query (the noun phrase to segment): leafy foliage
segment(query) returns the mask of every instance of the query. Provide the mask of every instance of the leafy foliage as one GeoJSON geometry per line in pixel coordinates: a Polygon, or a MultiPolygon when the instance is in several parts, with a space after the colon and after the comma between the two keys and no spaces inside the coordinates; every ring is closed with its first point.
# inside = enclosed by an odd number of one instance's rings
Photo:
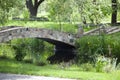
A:
{"type": "Polygon", "coordinates": [[[80,39],[76,41],[76,45],[78,49],[78,57],[77,55],[78,59],[77,57],[79,63],[93,62],[95,61],[95,57],[98,55],[102,55],[104,56],[118,58],[117,63],[120,62],[120,53],[119,55],[120,49],[119,50],[120,46],[120,41],[119,43],[120,38],[119,38],[120,36],[119,35],[120,33],[115,33],[117,34],[109,35],[111,36],[106,35],[103,37],[99,36],[101,37],[95,36],[87,36],[80,39]],[[109,51],[108,45],[109,46],[111,47],[111,51],[109,51]]]}
{"type": "Polygon", "coordinates": [[[103,56],[99,56],[96,58],[95,67],[96,71],[99,72],[107,72],[108,73],[116,70],[117,67],[116,66],[117,58],[112,58],[103,56]]]}
{"type": "Polygon", "coordinates": [[[52,0],[49,4],[50,6],[49,10],[51,19],[54,20],[56,20],[60,22],[64,21],[69,20],[70,14],[71,14],[71,10],[70,1],[68,0],[59,0],[61,1],[56,0],[52,0]]]}
{"type": "Polygon", "coordinates": [[[60,25],[60,30],[64,30],[62,28],[62,24],[63,20],[65,22],[70,22],[71,20],[72,8],[71,4],[72,6],[71,2],[72,4],[72,0],[52,0],[48,3],[50,6],[49,10],[48,8],[50,15],[49,16],[53,22],[54,21],[55,21],[59,23],[60,25]]]}
{"type": "Polygon", "coordinates": [[[94,68],[92,64],[88,63],[84,63],[80,65],[81,70],[84,71],[94,71],[94,68]]]}
{"type": "Polygon", "coordinates": [[[0,23],[3,24],[9,19],[7,18],[11,15],[9,15],[11,9],[12,11],[12,7],[13,8],[16,7],[14,8],[20,7],[22,4],[21,5],[22,1],[18,0],[3,0],[5,1],[1,0],[0,1],[0,23]],[[16,6],[17,4],[17,7],[16,6]]]}
{"type": "Polygon", "coordinates": [[[11,45],[7,43],[4,43],[0,44],[0,56],[6,57],[13,58],[15,53],[14,49],[10,46],[11,45]]]}
{"type": "Polygon", "coordinates": [[[53,45],[51,45],[48,43],[38,39],[31,39],[27,38],[25,39],[16,39],[11,41],[11,49],[12,47],[15,51],[15,59],[19,61],[21,61],[25,60],[26,62],[30,62],[31,63],[32,62],[39,65],[45,63],[47,63],[47,61],[46,61],[48,57],[52,55],[53,53],[53,45]]]}
{"type": "Polygon", "coordinates": [[[102,20],[104,16],[111,13],[110,2],[109,0],[103,0],[105,1],[101,0],[96,0],[98,1],[94,0],[96,1],[92,0],[94,1],[88,0],[75,0],[76,4],[77,4],[78,10],[81,16],[81,21],[85,24],[90,21],[91,22],[95,24],[97,24],[101,22],[101,18],[102,20]]]}

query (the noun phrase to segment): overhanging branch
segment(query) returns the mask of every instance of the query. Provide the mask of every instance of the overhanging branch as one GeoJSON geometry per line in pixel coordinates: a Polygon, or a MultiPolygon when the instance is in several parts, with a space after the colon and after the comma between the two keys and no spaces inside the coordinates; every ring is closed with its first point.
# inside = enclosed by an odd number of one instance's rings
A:
{"type": "Polygon", "coordinates": [[[38,7],[43,1],[45,0],[39,0],[38,3],[38,7]]]}

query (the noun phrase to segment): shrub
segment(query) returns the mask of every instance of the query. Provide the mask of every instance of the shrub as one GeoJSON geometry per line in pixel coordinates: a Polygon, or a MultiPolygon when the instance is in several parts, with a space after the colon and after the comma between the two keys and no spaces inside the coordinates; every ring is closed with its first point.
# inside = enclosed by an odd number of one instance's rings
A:
{"type": "Polygon", "coordinates": [[[23,16],[25,23],[29,20],[30,14],[28,10],[26,8],[23,13],[23,16]]]}
{"type": "Polygon", "coordinates": [[[27,59],[23,61],[26,63],[33,63],[32,59],[27,59]]]}
{"type": "Polygon", "coordinates": [[[120,63],[117,65],[117,69],[120,70],[120,63]]]}
{"type": "Polygon", "coordinates": [[[113,58],[117,58],[118,59],[117,61],[117,65],[120,61],[120,52],[119,54],[120,50],[120,33],[117,33],[112,35],[108,35],[92,36],[84,36],[81,38],[76,40],[77,52],[77,62],[80,63],[86,63],[90,62],[94,63],[95,60],[94,60],[97,55],[100,55],[113,58]],[[109,48],[110,45],[111,51],[109,48]]]}
{"type": "Polygon", "coordinates": [[[41,61],[42,62],[37,62],[36,65],[39,66],[44,66],[48,64],[49,63],[45,62],[41,61]]]}
{"type": "Polygon", "coordinates": [[[26,46],[27,45],[25,39],[14,39],[16,40],[12,40],[10,44],[11,44],[11,46],[15,51],[14,57],[15,56],[14,58],[18,61],[23,61],[23,60],[26,55],[26,50],[25,52],[26,46]]]}
{"type": "Polygon", "coordinates": [[[15,59],[18,61],[22,61],[26,55],[26,53],[22,51],[22,48],[24,48],[22,45],[22,44],[18,45],[12,47],[14,48],[16,52],[15,53],[15,59]]]}
{"type": "Polygon", "coordinates": [[[3,55],[4,56],[0,56],[0,59],[8,59],[8,57],[7,57],[3,55]]]}
{"type": "Polygon", "coordinates": [[[11,46],[9,43],[10,42],[6,43],[1,43],[0,46],[0,56],[8,57],[9,58],[13,58],[14,56],[15,51],[11,46]]]}
{"type": "Polygon", "coordinates": [[[82,38],[77,40],[76,43],[78,53],[77,54],[77,62],[80,63],[84,63],[93,62],[95,57],[96,57],[97,54],[101,54],[101,50],[102,52],[101,48],[100,41],[98,37],[96,36],[84,36],[86,37],[82,37],[82,38]]]}
{"type": "Polygon", "coordinates": [[[97,72],[107,72],[107,73],[112,71],[116,69],[116,64],[117,58],[110,58],[102,56],[98,56],[96,59],[95,67],[97,72]]]}
{"type": "Polygon", "coordinates": [[[40,64],[45,62],[46,65],[47,61],[47,58],[53,54],[53,48],[54,46],[48,43],[43,41],[44,40],[36,39],[31,38],[33,39],[27,38],[23,39],[15,39],[11,41],[11,44],[15,44],[10,46],[15,50],[15,59],[19,61],[25,60],[25,62],[31,63],[40,64]]]}
{"type": "Polygon", "coordinates": [[[83,63],[85,64],[81,64],[80,67],[83,71],[93,71],[94,69],[93,65],[89,63],[83,63]]]}
{"type": "Polygon", "coordinates": [[[98,57],[97,58],[95,64],[96,72],[103,72],[103,70],[104,66],[108,63],[107,62],[104,57],[105,56],[100,56],[98,57]]]}

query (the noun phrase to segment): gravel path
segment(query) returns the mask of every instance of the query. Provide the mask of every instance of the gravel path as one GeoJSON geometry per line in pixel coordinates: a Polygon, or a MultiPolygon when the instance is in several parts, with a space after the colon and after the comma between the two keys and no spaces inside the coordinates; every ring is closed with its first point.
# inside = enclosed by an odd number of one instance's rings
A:
{"type": "Polygon", "coordinates": [[[39,76],[35,76],[25,75],[11,74],[0,73],[0,80],[74,80],[76,79],[71,79],[61,78],[49,77],[39,76]]]}

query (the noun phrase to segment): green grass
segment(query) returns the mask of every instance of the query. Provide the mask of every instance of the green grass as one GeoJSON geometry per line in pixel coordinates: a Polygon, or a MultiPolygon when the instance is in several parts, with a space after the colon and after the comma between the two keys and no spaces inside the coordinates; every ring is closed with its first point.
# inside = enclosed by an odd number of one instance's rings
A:
{"type": "MultiPolygon", "coordinates": [[[[59,30],[60,31],[60,24],[57,22],[47,22],[33,21],[26,21],[28,22],[22,21],[11,20],[9,21],[3,25],[0,24],[1,28],[3,26],[18,26],[27,27],[31,27],[44,28],[56,30],[59,30]]],[[[77,33],[78,25],[76,25],[80,23],[74,23],[66,22],[62,22],[61,24],[62,28],[61,26],[62,30],[61,31],[66,32],[73,33],[73,34],[77,33]]],[[[84,31],[87,31],[92,29],[96,27],[84,27],[84,31]]]]}
{"type": "MultiPolygon", "coordinates": [[[[26,21],[19,21],[11,20],[9,21],[3,25],[0,25],[1,26],[18,26],[29,27],[33,27],[44,28],[56,30],[60,30],[60,24],[56,22],[46,22],[34,21],[30,21],[24,22],[26,21]]],[[[68,22],[65,23],[64,21],[61,25],[62,27],[62,31],[65,32],[76,33],[77,29],[76,25],[68,22]]]]}
{"type": "Polygon", "coordinates": [[[120,71],[118,71],[111,73],[104,73],[88,72],[84,72],[79,70],[79,67],[75,66],[71,66],[70,68],[64,69],[61,68],[57,65],[51,65],[41,66],[37,66],[33,64],[23,63],[24,62],[19,62],[9,59],[10,60],[4,59],[0,59],[0,72],[6,73],[10,73],[23,74],[33,75],[48,76],[59,77],[70,78],[74,78],[80,80],[120,80],[120,75],[119,77],[120,71]]]}

